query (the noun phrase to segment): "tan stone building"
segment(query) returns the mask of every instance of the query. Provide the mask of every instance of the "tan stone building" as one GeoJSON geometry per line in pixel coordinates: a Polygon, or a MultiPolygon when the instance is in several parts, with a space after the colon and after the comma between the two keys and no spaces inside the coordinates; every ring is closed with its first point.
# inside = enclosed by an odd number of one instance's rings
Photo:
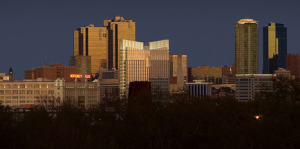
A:
{"type": "Polygon", "coordinates": [[[56,106],[59,106],[63,104],[63,102],[67,102],[71,101],[74,106],[81,107],[89,108],[96,105],[100,102],[100,84],[97,82],[89,82],[86,80],[81,82],[77,81],[71,82],[67,82],[63,79],[49,80],[43,78],[39,78],[35,80],[13,81],[15,82],[9,81],[4,81],[0,82],[0,102],[5,106],[35,105],[46,105],[51,101],[55,101],[56,106]]]}
{"type": "Polygon", "coordinates": [[[290,78],[291,77],[290,72],[290,70],[287,70],[283,68],[278,68],[278,69],[274,71],[274,75],[275,73],[277,77],[278,75],[278,77],[281,76],[290,78]]]}
{"type": "Polygon", "coordinates": [[[50,100],[57,99],[61,101],[62,101],[63,97],[63,85],[63,80],[59,79],[58,79],[54,81],[50,81],[46,79],[39,78],[39,79],[32,81],[33,80],[27,81],[6,81],[0,82],[0,102],[5,106],[11,106],[30,105],[41,104],[43,99],[44,100],[50,100]]]}

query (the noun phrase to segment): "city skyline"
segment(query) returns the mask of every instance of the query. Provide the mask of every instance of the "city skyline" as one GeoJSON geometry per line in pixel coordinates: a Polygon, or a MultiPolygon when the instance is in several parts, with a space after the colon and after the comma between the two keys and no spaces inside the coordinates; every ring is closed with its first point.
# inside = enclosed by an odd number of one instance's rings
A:
{"type": "Polygon", "coordinates": [[[267,25],[270,22],[284,23],[289,28],[288,41],[288,53],[298,54],[297,43],[300,37],[297,36],[300,32],[297,26],[299,20],[293,19],[299,10],[297,9],[300,3],[297,1],[291,1],[283,4],[260,2],[258,6],[251,2],[240,2],[236,3],[230,2],[207,2],[203,3],[199,2],[189,2],[183,3],[179,1],[175,1],[171,3],[165,2],[161,2],[155,13],[149,11],[154,7],[154,3],[145,7],[141,2],[131,6],[125,2],[117,3],[113,11],[107,11],[110,8],[96,9],[101,4],[97,2],[75,3],[60,2],[60,6],[55,2],[40,2],[36,1],[28,2],[10,2],[5,0],[0,2],[1,11],[2,17],[0,41],[1,49],[5,49],[5,56],[0,60],[4,65],[0,66],[0,71],[7,73],[10,66],[14,69],[15,80],[22,80],[24,70],[43,65],[46,55],[48,63],[63,63],[66,67],[68,64],[68,58],[72,55],[73,43],[73,30],[81,26],[85,26],[88,24],[95,24],[95,26],[101,26],[104,19],[113,19],[113,17],[119,15],[136,22],[136,40],[146,42],[163,39],[170,39],[170,54],[184,54],[188,55],[188,67],[192,67],[204,65],[215,66],[230,66],[234,61],[234,29],[233,24],[241,18],[249,17],[259,21],[259,59],[260,64],[259,68],[261,73],[262,67],[262,42],[262,27],[267,25]],[[184,29],[179,29],[188,22],[194,22],[184,29]],[[130,10],[127,8],[138,8],[134,10],[130,10]],[[236,14],[237,11],[241,13],[236,14]]]}

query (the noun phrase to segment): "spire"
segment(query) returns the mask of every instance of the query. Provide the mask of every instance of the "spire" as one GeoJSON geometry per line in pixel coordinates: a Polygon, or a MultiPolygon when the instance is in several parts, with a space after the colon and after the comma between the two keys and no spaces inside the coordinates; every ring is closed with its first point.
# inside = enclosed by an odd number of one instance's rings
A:
{"type": "Polygon", "coordinates": [[[14,81],[13,73],[13,69],[10,67],[9,71],[9,75],[11,79],[11,81],[14,81]]]}

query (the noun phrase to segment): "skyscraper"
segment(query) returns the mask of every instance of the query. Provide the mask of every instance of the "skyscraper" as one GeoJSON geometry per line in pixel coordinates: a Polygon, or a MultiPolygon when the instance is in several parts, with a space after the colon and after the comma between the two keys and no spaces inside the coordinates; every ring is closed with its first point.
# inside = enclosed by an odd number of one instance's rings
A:
{"type": "Polygon", "coordinates": [[[103,22],[103,26],[107,28],[109,33],[109,69],[113,68],[118,69],[119,62],[120,48],[120,40],[123,39],[134,41],[136,40],[135,37],[135,22],[134,22],[131,20],[125,20],[124,17],[120,16],[115,16],[115,19],[113,20],[104,20],[103,22]]]}
{"type": "Polygon", "coordinates": [[[258,40],[258,22],[252,19],[242,19],[235,23],[235,73],[238,74],[257,74],[259,71],[259,58],[258,53],[259,55],[258,40]]]}
{"type": "Polygon", "coordinates": [[[120,40],[123,39],[131,40],[135,41],[135,22],[132,22],[132,20],[125,20],[124,17],[116,16],[114,20],[103,20],[103,27],[95,27],[93,23],[87,26],[82,27],[74,31],[74,56],[81,55],[87,56],[91,56],[91,73],[95,76],[98,72],[100,67],[105,69],[109,69],[113,68],[118,69],[119,60],[120,44],[120,40]]]}
{"type": "Polygon", "coordinates": [[[74,31],[74,56],[81,55],[87,56],[91,56],[91,72],[93,76],[95,76],[96,72],[97,74],[100,67],[104,68],[108,68],[108,31],[106,27],[95,27],[93,23],[88,26],[84,27],[82,27],[74,31]]]}
{"type": "Polygon", "coordinates": [[[271,74],[276,70],[279,68],[286,68],[286,64],[287,46],[287,29],[288,28],[284,27],[284,24],[276,23],[269,23],[267,27],[263,27],[263,73],[267,74],[267,73],[271,74]]]}
{"type": "Polygon", "coordinates": [[[179,89],[183,89],[183,85],[184,87],[186,80],[187,82],[187,55],[169,55],[170,61],[170,91],[172,94],[172,91],[176,91],[179,89]]]}
{"type": "Polygon", "coordinates": [[[119,70],[120,92],[121,97],[128,95],[129,83],[135,81],[147,81],[151,82],[151,88],[154,92],[158,90],[164,93],[169,93],[169,79],[170,75],[169,52],[169,40],[164,40],[152,42],[147,43],[144,47],[143,42],[139,42],[121,39],[120,42],[120,59],[119,66],[120,66],[119,70]]]}
{"type": "Polygon", "coordinates": [[[164,95],[168,95],[169,94],[170,86],[170,72],[169,53],[169,40],[159,40],[161,41],[157,41],[146,43],[145,49],[149,49],[150,51],[150,61],[149,78],[149,82],[151,82],[151,88],[154,93],[158,92],[164,95]]]}

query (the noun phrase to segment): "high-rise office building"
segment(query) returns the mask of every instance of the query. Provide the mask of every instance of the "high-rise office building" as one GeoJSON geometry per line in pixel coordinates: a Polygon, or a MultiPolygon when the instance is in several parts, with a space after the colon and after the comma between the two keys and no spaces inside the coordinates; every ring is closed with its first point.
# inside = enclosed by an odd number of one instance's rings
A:
{"type": "Polygon", "coordinates": [[[259,58],[258,53],[259,55],[258,38],[258,22],[252,19],[242,19],[235,23],[235,73],[238,74],[255,74],[259,73],[259,58]]]}
{"type": "Polygon", "coordinates": [[[287,46],[287,29],[288,28],[284,27],[284,24],[276,23],[269,23],[267,27],[263,27],[263,73],[268,74],[272,74],[273,72],[279,68],[286,68],[286,64],[287,46]]]}
{"type": "Polygon", "coordinates": [[[170,90],[171,94],[174,90],[175,92],[179,89],[183,89],[184,86],[186,81],[187,81],[187,55],[169,55],[170,65],[170,90]]]}
{"type": "Polygon", "coordinates": [[[119,64],[120,46],[120,40],[123,39],[134,41],[136,40],[135,35],[135,22],[134,22],[131,20],[125,20],[125,18],[121,16],[115,16],[115,19],[113,20],[104,20],[103,22],[103,26],[107,28],[109,33],[109,58],[109,69],[113,68],[118,69],[119,69],[119,64]]]}
{"type": "Polygon", "coordinates": [[[159,92],[163,94],[164,95],[169,94],[170,86],[170,72],[169,53],[169,40],[159,40],[161,41],[157,41],[146,43],[144,49],[150,51],[150,61],[149,78],[149,82],[151,82],[151,87],[153,92],[159,92]]]}
{"type": "Polygon", "coordinates": [[[120,97],[125,97],[128,95],[129,87],[129,83],[135,81],[148,81],[149,79],[149,74],[150,60],[149,62],[150,55],[150,51],[144,49],[143,42],[139,42],[127,40],[121,40],[120,45],[120,58],[119,69],[120,93],[120,97]]]}
{"type": "Polygon", "coordinates": [[[127,40],[122,39],[120,43],[120,60],[119,64],[120,68],[119,67],[120,92],[120,96],[123,97],[128,95],[129,83],[135,81],[147,81],[151,82],[151,87],[154,92],[158,90],[164,93],[169,93],[169,79],[170,75],[169,52],[169,40],[164,40],[152,42],[148,43],[144,46],[143,42],[139,42],[127,40]]]}
{"type": "Polygon", "coordinates": [[[135,41],[135,23],[131,20],[125,20],[124,17],[116,16],[114,20],[103,20],[103,27],[97,27],[93,24],[87,25],[89,26],[82,27],[74,31],[74,56],[81,55],[87,56],[91,56],[91,72],[94,77],[97,74],[100,67],[105,69],[109,69],[113,68],[118,69],[119,60],[120,44],[120,39],[125,39],[135,41]]]}
{"type": "Polygon", "coordinates": [[[84,27],[82,27],[74,31],[74,56],[80,55],[87,56],[91,56],[91,72],[93,76],[95,76],[96,72],[97,74],[100,67],[104,68],[108,68],[108,31],[106,27],[95,27],[93,23],[88,26],[84,27]]]}

